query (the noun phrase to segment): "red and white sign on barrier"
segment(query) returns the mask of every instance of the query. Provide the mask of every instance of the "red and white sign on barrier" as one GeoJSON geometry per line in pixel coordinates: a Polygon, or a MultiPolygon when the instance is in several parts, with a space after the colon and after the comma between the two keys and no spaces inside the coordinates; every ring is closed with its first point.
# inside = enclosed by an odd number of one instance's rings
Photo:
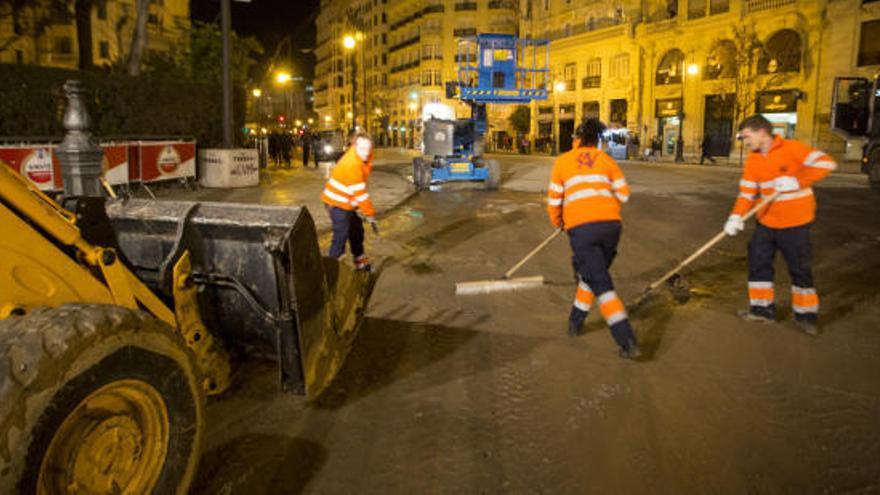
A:
{"type": "MultiPolygon", "coordinates": [[[[196,174],[196,141],[135,141],[137,142],[108,143],[102,144],[104,176],[111,185],[121,185],[136,181],[151,182],[183,178],[194,178],[196,174]]],[[[38,145],[23,145],[0,146],[0,161],[20,173],[41,190],[50,191],[60,191],[63,187],[63,183],[60,164],[56,152],[58,145],[52,144],[38,145]]]]}
{"type": "Polygon", "coordinates": [[[129,145],[126,143],[108,143],[101,145],[103,152],[103,169],[105,179],[112,185],[123,185],[129,183],[129,145]]]}
{"type": "Polygon", "coordinates": [[[18,146],[0,146],[0,161],[19,173],[41,190],[49,191],[61,189],[62,183],[59,161],[54,154],[52,145],[33,146],[25,145],[18,146]]]}
{"type": "Polygon", "coordinates": [[[138,162],[139,173],[137,178],[143,182],[152,182],[172,179],[191,178],[196,177],[196,143],[192,141],[177,141],[149,142],[141,141],[137,143],[139,151],[138,162]]]}

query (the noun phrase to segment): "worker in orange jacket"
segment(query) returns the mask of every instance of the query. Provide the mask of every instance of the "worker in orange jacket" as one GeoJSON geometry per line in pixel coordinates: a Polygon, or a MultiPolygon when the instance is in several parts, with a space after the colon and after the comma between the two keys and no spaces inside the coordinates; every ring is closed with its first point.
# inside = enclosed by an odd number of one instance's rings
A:
{"type": "Polygon", "coordinates": [[[629,199],[630,191],[622,172],[614,160],[596,147],[605,128],[598,119],[590,118],[581,123],[576,131],[575,147],[557,158],[554,164],[548,191],[548,211],[551,223],[557,228],[563,228],[567,231],[574,256],[574,263],[578,276],[578,287],[570,314],[568,331],[570,336],[582,335],[582,326],[594,301],[598,299],[599,309],[620,349],[620,357],[635,358],[641,354],[623,302],[615,292],[609,269],[616,254],[621,232],[620,205],[629,199]]]}
{"type": "Polygon", "coordinates": [[[348,241],[356,267],[361,270],[371,271],[371,266],[364,252],[364,232],[363,221],[358,214],[359,211],[377,232],[375,211],[367,189],[367,182],[372,168],[373,148],[371,137],[364,133],[358,133],[353,138],[349,148],[332,170],[330,178],[326,184],[321,196],[332,222],[332,239],[329,255],[339,259],[345,252],[345,246],[348,241]]]}
{"type": "Polygon", "coordinates": [[[749,310],[738,312],[745,319],[770,322],[775,321],[774,259],[777,251],[781,252],[788,266],[792,287],[792,306],[796,325],[803,331],[811,335],[817,334],[819,300],[811,271],[810,225],[815,219],[816,200],[811,186],[836,168],[836,163],[825,153],[794,140],[787,140],[773,134],[772,124],[760,114],[745,119],[740,127],[740,136],[749,152],[739,184],[739,194],[724,229],[727,234],[733,236],[744,229],[742,217],[752,206],[758,197],[768,197],[776,191],[781,193],[772,204],[758,212],[756,228],[748,247],[749,271],[748,282],[749,310]]]}

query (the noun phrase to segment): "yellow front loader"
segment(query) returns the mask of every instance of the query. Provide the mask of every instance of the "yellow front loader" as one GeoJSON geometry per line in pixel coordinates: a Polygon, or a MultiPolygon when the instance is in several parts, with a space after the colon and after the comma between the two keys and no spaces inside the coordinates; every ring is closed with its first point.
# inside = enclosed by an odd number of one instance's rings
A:
{"type": "Polygon", "coordinates": [[[110,200],[95,196],[67,197],[56,203],[0,162],[0,493],[73,493],[186,493],[197,467],[202,439],[205,395],[221,393],[230,387],[230,354],[267,357],[278,362],[281,389],[314,397],[328,385],[349,350],[377,277],[320,256],[314,224],[306,208],[166,201],[110,200]]]}

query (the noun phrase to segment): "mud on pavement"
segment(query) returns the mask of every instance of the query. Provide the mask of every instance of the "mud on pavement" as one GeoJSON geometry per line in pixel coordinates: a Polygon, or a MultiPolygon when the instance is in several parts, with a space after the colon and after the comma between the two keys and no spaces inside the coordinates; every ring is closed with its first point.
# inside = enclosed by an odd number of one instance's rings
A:
{"type": "MultiPolygon", "coordinates": [[[[793,493],[880,492],[880,253],[880,225],[872,221],[879,202],[863,187],[844,183],[818,190],[821,209],[814,231],[816,277],[823,304],[823,334],[814,339],[796,332],[787,313],[773,325],[741,322],[733,313],[745,303],[746,235],[727,240],[684,273],[695,294],[684,306],[662,293],[632,319],[649,357],[639,364],[620,360],[605,326],[591,313],[587,335],[569,339],[564,325],[575,290],[569,248],[563,235],[523,269],[521,275],[543,274],[548,284],[539,290],[454,297],[454,282],[496,278],[550,232],[540,190],[484,192],[460,186],[415,196],[381,220],[384,241],[368,237],[370,253],[389,257],[361,332],[339,377],[319,401],[309,404],[299,398],[278,395],[272,368],[252,364],[237,375],[237,392],[210,405],[208,443],[194,493],[472,493],[476,492],[603,493],[793,493]]],[[[734,195],[736,177],[657,170],[653,167],[625,167],[634,195],[624,210],[624,234],[613,272],[619,294],[629,301],[650,281],[720,230],[734,195]]],[[[776,281],[784,288],[789,281],[780,263],[776,281]]],[[[783,294],[778,307],[789,306],[783,294]]]]}

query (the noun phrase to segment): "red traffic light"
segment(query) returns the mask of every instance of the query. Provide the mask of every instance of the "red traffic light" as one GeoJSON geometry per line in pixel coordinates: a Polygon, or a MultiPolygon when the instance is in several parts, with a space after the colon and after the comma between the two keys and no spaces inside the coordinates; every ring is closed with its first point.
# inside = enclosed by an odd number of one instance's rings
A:
{"type": "Polygon", "coordinates": [[[278,122],[282,123],[285,122],[285,116],[283,115],[279,115],[278,118],[278,122]]]}

